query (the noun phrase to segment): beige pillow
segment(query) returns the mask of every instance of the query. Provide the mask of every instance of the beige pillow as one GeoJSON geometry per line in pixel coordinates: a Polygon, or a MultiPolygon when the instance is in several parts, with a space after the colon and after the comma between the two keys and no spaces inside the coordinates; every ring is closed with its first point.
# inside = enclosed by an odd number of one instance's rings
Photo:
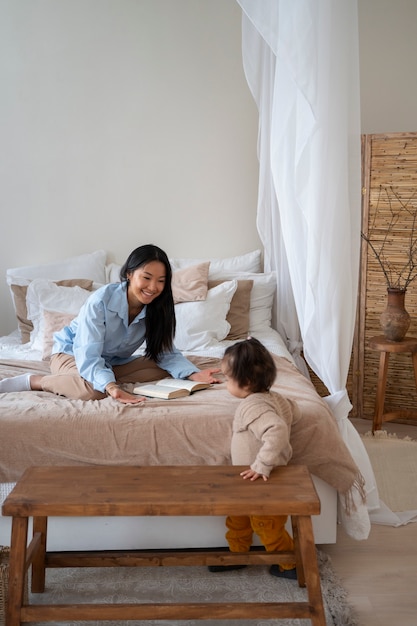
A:
{"type": "MultiPolygon", "coordinates": [[[[250,297],[253,284],[253,280],[238,280],[238,285],[235,293],[231,301],[230,308],[226,318],[231,327],[226,339],[231,340],[246,339],[249,331],[249,323],[250,319],[249,315],[250,309],[250,297]]],[[[208,280],[208,288],[210,289],[225,281],[220,280],[208,280]]]]}
{"type": "MultiPolygon", "coordinates": [[[[30,335],[33,329],[33,325],[32,321],[28,319],[27,314],[26,297],[28,285],[23,286],[14,284],[10,285],[12,291],[18,325],[21,335],[21,344],[28,343],[30,340],[30,335]]],[[[89,279],[64,279],[66,280],[54,281],[56,285],[69,287],[78,286],[91,292],[93,285],[93,281],[89,279]]]]}
{"type": "Polygon", "coordinates": [[[203,263],[193,266],[183,268],[173,272],[172,277],[172,291],[175,304],[186,302],[206,301],[208,288],[208,277],[210,262],[203,262],[203,263]]]}
{"type": "Polygon", "coordinates": [[[70,313],[66,313],[44,310],[42,311],[43,318],[43,348],[42,359],[47,360],[50,358],[53,344],[53,334],[71,323],[71,322],[76,316],[76,314],[70,313]]]}

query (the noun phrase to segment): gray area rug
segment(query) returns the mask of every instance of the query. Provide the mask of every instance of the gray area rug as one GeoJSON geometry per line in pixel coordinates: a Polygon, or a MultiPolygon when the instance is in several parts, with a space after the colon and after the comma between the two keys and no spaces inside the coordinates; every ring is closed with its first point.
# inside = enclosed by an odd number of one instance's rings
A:
{"type": "MultiPolygon", "coordinates": [[[[229,602],[250,601],[280,602],[291,601],[305,601],[307,597],[306,590],[299,588],[297,581],[279,579],[269,574],[267,566],[251,566],[243,570],[215,574],[208,572],[206,567],[179,567],[103,568],[71,568],[47,570],[46,591],[42,594],[31,594],[31,602],[38,604],[77,602],[176,602],[180,601],[197,602],[217,602],[225,600],[229,602]]],[[[330,559],[325,553],[317,551],[327,626],[358,626],[357,620],[347,601],[347,595],[334,571],[330,559]]],[[[211,620],[208,614],[206,620],[195,620],[105,621],[59,622],[65,626],[116,626],[143,626],[221,626],[237,624],[241,626],[309,626],[312,621],[304,619],[249,620],[211,620]]],[[[56,622],[37,622],[38,625],[54,624],[56,622]]]]}

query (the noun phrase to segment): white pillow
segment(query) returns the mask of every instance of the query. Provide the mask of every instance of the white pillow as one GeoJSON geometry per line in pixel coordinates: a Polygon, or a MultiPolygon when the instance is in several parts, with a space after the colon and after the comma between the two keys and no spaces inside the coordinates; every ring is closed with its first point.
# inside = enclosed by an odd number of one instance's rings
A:
{"type": "Polygon", "coordinates": [[[261,254],[260,249],[243,255],[226,258],[202,258],[198,259],[186,258],[170,258],[170,261],[173,271],[187,267],[191,265],[195,265],[209,261],[210,265],[209,277],[211,278],[215,273],[222,272],[255,272],[257,273],[262,271],[261,254]]]}
{"type": "Polygon", "coordinates": [[[86,300],[91,295],[91,291],[88,291],[77,286],[71,287],[59,286],[54,282],[42,279],[35,279],[29,284],[26,298],[28,317],[33,323],[34,329],[31,334],[31,349],[43,351],[45,337],[44,334],[44,327],[45,323],[43,313],[44,310],[62,313],[67,313],[71,314],[75,317],[86,300]]]}
{"type": "Polygon", "coordinates": [[[94,252],[72,257],[65,260],[55,262],[41,265],[34,265],[8,269],[6,273],[7,284],[28,285],[32,280],[41,278],[52,280],[58,280],[78,278],[90,279],[97,283],[104,284],[106,277],[105,273],[106,253],[103,249],[94,252]]]}
{"type": "Polygon", "coordinates": [[[215,272],[212,278],[218,280],[230,280],[234,279],[239,280],[252,280],[253,284],[250,296],[249,325],[249,333],[255,333],[264,331],[271,328],[272,316],[272,308],[275,294],[277,287],[277,279],[276,272],[264,273],[229,272],[215,272]]]}
{"type": "MultiPolygon", "coordinates": [[[[226,258],[204,258],[200,259],[186,258],[171,258],[170,262],[173,272],[188,267],[210,261],[209,278],[213,278],[215,274],[226,272],[253,272],[258,273],[262,272],[262,254],[260,250],[256,250],[243,255],[226,258]]],[[[120,282],[119,274],[122,266],[115,263],[111,263],[106,266],[106,283],[111,282],[120,282]]]]}
{"type": "Polygon", "coordinates": [[[175,305],[176,323],[175,346],[181,351],[196,351],[200,349],[215,345],[226,337],[230,330],[230,325],[226,320],[232,298],[237,288],[237,280],[232,280],[224,282],[208,291],[206,300],[197,302],[184,302],[175,305]]]}
{"type": "Polygon", "coordinates": [[[116,283],[120,282],[120,271],[122,267],[122,265],[115,263],[111,263],[105,266],[105,283],[116,283]]]}

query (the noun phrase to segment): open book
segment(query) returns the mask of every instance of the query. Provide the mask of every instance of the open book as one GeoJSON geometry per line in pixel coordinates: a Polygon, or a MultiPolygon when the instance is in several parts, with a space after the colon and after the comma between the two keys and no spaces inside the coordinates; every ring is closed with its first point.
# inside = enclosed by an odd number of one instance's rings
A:
{"type": "Polygon", "coordinates": [[[183,397],[189,395],[194,392],[211,387],[209,383],[197,382],[189,380],[167,378],[159,381],[153,384],[145,384],[136,386],[133,390],[133,393],[140,395],[164,399],[169,399],[183,397]]]}

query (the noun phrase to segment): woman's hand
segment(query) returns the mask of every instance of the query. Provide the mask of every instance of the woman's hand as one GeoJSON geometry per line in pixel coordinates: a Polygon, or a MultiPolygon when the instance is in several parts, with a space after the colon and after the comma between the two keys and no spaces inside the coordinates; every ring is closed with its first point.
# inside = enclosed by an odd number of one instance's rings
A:
{"type": "Polygon", "coordinates": [[[118,401],[125,404],[140,404],[142,403],[147,399],[143,396],[141,396],[127,392],[122,389],[115,383],[111,383],[106,387],[106,391],[109,396],[118,401]]]}
{"type": "Polygon", "coordinates": [[[249,468],[250,469],[242,471],[239,475],[243,477],[243,479],[251,479],[249,480],[253,481],[257,480],[260,477],[262,477],[264,481],[267,481],[268,477],[262,474],[260,474],[256,472],[249,468]]]}
{"type": "Polygon", "coordinates": [[[211,383],[209,384],[216,383],[222,382],[217,378],[213,377],[213,374],[222,371],[218,368],[216,369],[205,369],[200,371],[193,374],[188,377],[191,380],[198,382],[211,383]]]}

